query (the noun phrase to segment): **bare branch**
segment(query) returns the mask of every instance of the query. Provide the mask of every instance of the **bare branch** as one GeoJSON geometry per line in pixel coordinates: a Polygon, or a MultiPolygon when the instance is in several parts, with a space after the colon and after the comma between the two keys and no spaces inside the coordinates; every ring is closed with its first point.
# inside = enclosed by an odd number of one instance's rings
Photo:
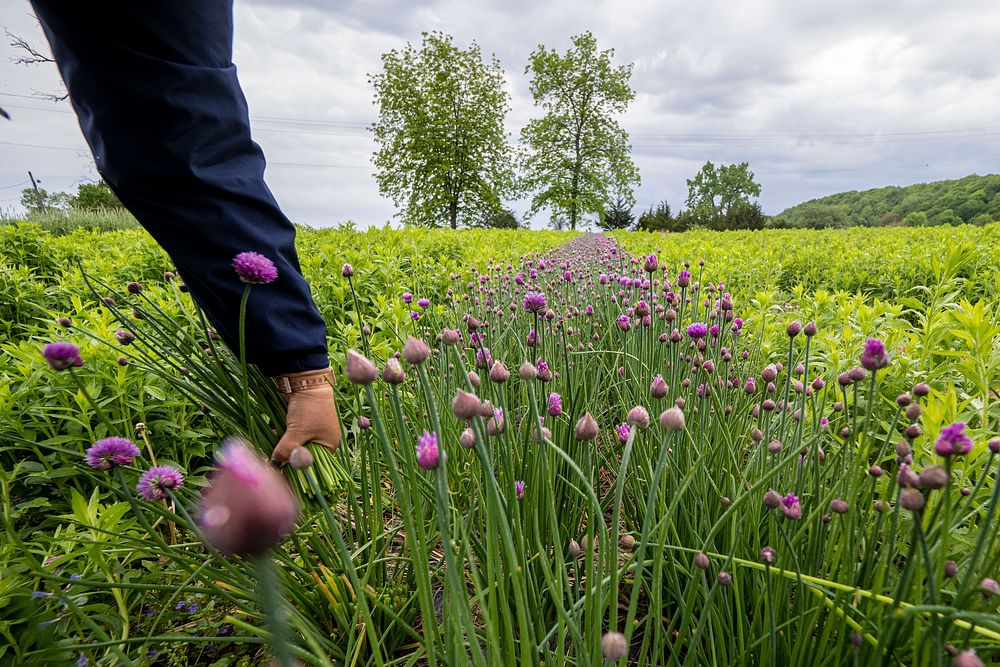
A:
{"type": "Polygon", "coordinates": [[[16,64],[23,65],[30,65],[44,63],[55,63],[55,60],[50,56],[40,51],[23,38],[10,32],[6,27],[4,30],[7,38],[10,39],[9,45],[13,48],[22,52],[22,54],[11,57],[11,61],[16,64]]]}

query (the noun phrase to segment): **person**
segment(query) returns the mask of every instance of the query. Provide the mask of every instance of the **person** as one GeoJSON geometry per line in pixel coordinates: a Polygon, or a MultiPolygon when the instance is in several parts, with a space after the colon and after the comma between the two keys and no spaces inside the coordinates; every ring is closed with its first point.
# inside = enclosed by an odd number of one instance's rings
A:
{"type": "Polygon", "coordinates": [[[155,2],[31,0],[100,173],[124,205],[168,253],[195,298],[231,349],[237,350],[239,307],[243,286],[230,264],[238,253],[252,250],[273,260],[279,277],[265,288],[252,290],[247,309],[246,334],[247,359],[276,381],[287,401],[286,428],[273,452],[272,462],[284,463],[293,449],[311,441],[335,450],[341,437],[326,343],[326,327],[300,269],[295,246],[295,228],[281,210],[264,180],[265,159],[251,135],[248,108],[232,60],[233,0],[159,0],[155,2]]]}

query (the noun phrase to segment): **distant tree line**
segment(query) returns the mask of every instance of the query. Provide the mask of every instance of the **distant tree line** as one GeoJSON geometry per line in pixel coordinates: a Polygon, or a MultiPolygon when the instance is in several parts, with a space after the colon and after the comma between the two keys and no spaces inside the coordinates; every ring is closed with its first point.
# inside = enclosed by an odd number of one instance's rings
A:
{"type": "Polygon", "coordinates": [[[635,229],[647,231],[681,232],[693,229],[727,230],[740,229],[761,229],[765,227],[767,219],[755,198],[760,195],[761,189],[747,163],[715,166],[712,162],[707,162],[696,175],[687,181],[688,191],[685,210],[673,216],[669,202],[662,201],[635,217],[629,209],[624,208],[623,200],[614,200],[601,220],[601,226],[606,229],[635,229]]]}
{"type": "Polygon", "coordinates": [[[956,180],[945,180],[902,187],[893,186],[862,191],[850,191],[808,201],[790,208],[768,220],[767,226],[775,228],[831,228],[857,226],[918,226],[972,224],[981,226],[1000,219],[1000,175],[972,175],[956,180]]]}
{"type": "Polygon", "coordinates": [[[92,183],[82,183],[78,185],[76,194],[71,194],[59,191],[50,193],[45,188],[40,188],[36,191],[32,186],[21,191],[21,205],[31,214],[62,211],[88,211],[125,208],[117,197],[103,180],[92,183]]]}

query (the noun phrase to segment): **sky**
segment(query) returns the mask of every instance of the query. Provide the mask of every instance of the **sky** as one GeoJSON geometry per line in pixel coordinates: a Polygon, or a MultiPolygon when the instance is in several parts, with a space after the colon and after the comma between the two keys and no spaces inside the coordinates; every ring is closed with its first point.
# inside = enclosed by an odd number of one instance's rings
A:
{"type": "MultiPolygon", "coordinates": [[[[461,48],[476,40],[485,54],[495,54],[505,69],[512,110],[505,122],[512,141],[538,110],[533,106],[524,72],[530,53],[540,45],[566,52],[572,36],[590,30],[602,49],[614,49],[615,64],[633,63],[634,102],[618,120],[628,133],[642,181],[636,192],[636,214],[665,199],[675,212],[683,208],[687,182],[706,161],[725,164],[748,162],[762,188],[760,203],[769,215],[808,199],[839,192],[1000,172],[1000,60],[994,56],[1000,27],[1000,3],[949,1],[798,0],[543,2],[520,0],[254,0],[236,0],[234,58],[250,107],[253,135],[268,157],[267,182],[285,211],[294,222],[320,227],[352,221],[361,228],[394,220],[396,207],[378,193],[370,160],[375,146],[366,127],[378,117],[367,75],[379,72],[382,53],[420,42],[422,31],[450,33],[461,48]]],[[[69,103],[54,103],[35,96],[62,88],[54,65],[16,66],[9,38],[0,43],[0,103],[14,119],[0,122],[0,212],[14,213],[29,169],[49,191],[75,191],[77,184],[98,178],[69,103]]],[[[26,1],[3,0],[0,26],[47,50],[47,45],[26,1]]],[[[549,218],[543,212],[532,223],[540,229],[549,218]]],[[[528,207],[523,200],[512,205],[520,213],[528,207]]]]}

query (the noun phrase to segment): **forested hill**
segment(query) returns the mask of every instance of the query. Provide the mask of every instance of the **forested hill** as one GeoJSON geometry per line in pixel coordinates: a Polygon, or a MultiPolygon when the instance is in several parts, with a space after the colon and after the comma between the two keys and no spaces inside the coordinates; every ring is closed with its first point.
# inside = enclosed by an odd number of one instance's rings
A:
{"type": "Polygon", "coordinates": [[[1000,174],[982,176],[972,175],[956,180],[946,180],[901,187],[893,186],[862,191],[850,191],[808,201],[789,208],[771,219],[769,227],[800,227],[893,226],[897,225],[916,226],[969,223],[979,225],[1000,220],[1000,174]]]}

